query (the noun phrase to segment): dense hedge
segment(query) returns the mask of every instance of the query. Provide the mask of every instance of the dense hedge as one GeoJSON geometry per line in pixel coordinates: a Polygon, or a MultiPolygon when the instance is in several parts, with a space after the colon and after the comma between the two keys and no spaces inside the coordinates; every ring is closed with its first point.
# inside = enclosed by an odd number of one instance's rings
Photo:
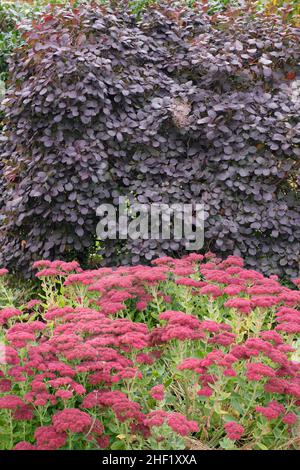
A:
{"type": "Polygon", "coordinates": [[[291,22],[298,26],[300,25],[300,4],[298,0],[258,0],[258,7],[263,9],[267,13],[273,14],[275,13],[280,14],[283,20],[287,22],[291,22]]]}
{"type": "Polygon", "coordinates": [[[25,18],[30,18],[39,13],[40,9],[38,5],[16,2],[7,2],[5,1],[0,3],[0,80],[6,80],[8,75],[8,61],[12,51],[22,43],[22,38],[18,26],[25,18]]]}
{"type": "MultiPolygon", "coordinates": [[[[18,25],[25,19],[35,16],[38,17],[41,7],[38,5],[32,3],[8,2],[5,1],[0,3],[0,104],[5,94],[6,88],[6,82],[8,79],[8,64],[11,56],[15,48],[19,47],[23,42],[22,35],[18,25]]],[[[3,115],[0,110],[0,130],[1,132],[3,115]]]]}
{"type": "MultiPolygon", "coordinates": [[[[207,208],[206,237],[207,247],[221,254],[243,254],[248,264],[265,272],[293,275],[299,274],[300,222],[299,195],[299,99],[297,94],[295,69],[299,56],[299,32],[263,15],[215,16],[209,19],[205,14],[160,7],[147,9],[140,25],[132,14],[91,6],[70,11],[62,10],[45,17],[43,23],[27,34],[27,45],[18,52],[12,65],[12,83],[5,102],[7,118],[1,153],[2,169],[2,194],[1,263],[25,270],[32,259],[79,256],[81,261],[87,257],[95,241],[96,209],[102,202],[116,201],[119,195],[130,195],[141,202],[177,202],[204,201],[207,208]]],[[[108,264],[144,261],[165,253],[178,255],[184,250],[184,242],[130,241],[105,243],[103,254],[108,264]]]]}

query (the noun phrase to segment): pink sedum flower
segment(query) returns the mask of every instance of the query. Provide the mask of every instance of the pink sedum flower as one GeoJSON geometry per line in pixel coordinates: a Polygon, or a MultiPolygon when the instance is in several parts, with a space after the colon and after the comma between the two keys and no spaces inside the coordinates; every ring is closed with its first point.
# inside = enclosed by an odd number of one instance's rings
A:
{"type": "Polygon", "coordinates": [[[84,432],[88,430],[92,423],[92,417],[87,413],[74,408],[68,408],[58,412],[55,414],[52,420],[54,429],[58,432],[71,431],[69,432],[77,433],[84,432]]]}
{"type": "Polygon", "coordinates": [[[231,440],[235,441],[240,439],[243,435],[245,431],[243,426],[233,421],[228,421],[224,426],[225,432],[226,430],[227,437],[231,440]]]}
{"type": "Polygon", "coordinates": [[[150,391],[150,393],[151,397],[157,401],[162,401],[164,398],[164,389],[163,385],[157,385],[153,387],[152,387],[150,391]]]}

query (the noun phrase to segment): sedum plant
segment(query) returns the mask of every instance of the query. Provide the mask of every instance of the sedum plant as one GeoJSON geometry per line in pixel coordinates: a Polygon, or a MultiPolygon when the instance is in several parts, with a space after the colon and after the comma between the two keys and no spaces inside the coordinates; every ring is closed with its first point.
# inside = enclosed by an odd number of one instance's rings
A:
{"type": "MultiPolygon", "coordinates": [[[[10,306],[0,309],[1,338],[3,355],[0,376],[0,404],[1,448],[18,450],[95,449],[107,448],[112,450],[149,449],[186,449],[191,443],[209,449],[244,450],[299,449],[299,409],[300,389],[299,374],[300,292],[281,285],[275,275],[269,278],[253,270],[244,269],[242,258],[231,256],[223,261],[210,253],[204,255],[192,254],[177,260],[167,257],[154,260],[152,266],[141,266],[82,270],[76,262],[39,260],[34,266],[42,285],[41,295],[20,308],[10,306]]],[[[7,271],[0,270],[0,281],[7,271]]],[[[299,278],[294,280],[295,286],[300,286],[299,278]]]]}

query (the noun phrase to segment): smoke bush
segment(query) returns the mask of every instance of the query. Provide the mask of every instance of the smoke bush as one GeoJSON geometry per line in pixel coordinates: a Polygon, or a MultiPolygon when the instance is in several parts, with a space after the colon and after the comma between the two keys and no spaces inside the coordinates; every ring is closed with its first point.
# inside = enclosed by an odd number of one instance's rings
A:
{"type": "MultiPolygon", "coordinates": [[[[264,273],[295,275],[299,274],[300,220],[299,197],[299,83],[295,72],[299,54],[299,32],[274,17],[238,13],[208,17],[205,13],[165,6],[147,8],[141,22],[124,7],[115,11],[102,6],[85,6],[72,10],[58,9],[44,16],[40,24],[34,25],[26,35],[27,44],[18,51],[11,69],[11,84],[5,100],[6,126],[1,145],[1,264],[26,272],[31,261],[40,258],[86,259],[95,243],[97,219],[96,210],[101,203],[116,203],[120,195],[145,204],[204,202],[206,214],[206,246],[221,255],[234,254],[244,256],[248,266],[258,268],[264,273]]],[[[128,240],[105,242],[100,246],[106,264],[148,261],[157,256],[184,253],[185,240],[128,240]]]]}

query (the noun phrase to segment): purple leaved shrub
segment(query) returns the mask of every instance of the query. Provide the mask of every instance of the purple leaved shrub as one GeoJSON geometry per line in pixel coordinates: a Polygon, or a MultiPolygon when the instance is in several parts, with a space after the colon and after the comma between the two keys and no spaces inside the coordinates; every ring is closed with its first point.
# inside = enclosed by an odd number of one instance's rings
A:
{"type": "MultiPolygon", "coordinates": [[[[85,6],[75,10],[56,9],[26,31],[26,45],[17,51],[11,64],[10,86],[4,103],[5,127],[1,140],[1,179],[0,220],[1,264],[25,272],[34,259],[77,258],[84,263],[95,246],[97,218],[96,209],[102,203],[116,203],[121,195],[142,203],[179,203],[204,202],[206,211],[205,248],[224,256],[231,254],[244,256],[248,265],[267,274],[299,275],[300,230],[299,177],[299,84],[296,67],[299,60],[299,31],[281,23],[279,18],[248,13],[207,16],[202,12],[172,8],[166,4],[148,9],[140,20],[123,8],[115,11],[99,6],[85,6]]],[[[102,242],[101,253],[106,264],[140,263],[165,254],[179,256],[185,251],[185,240],[129,240],[102,242]]]]}

